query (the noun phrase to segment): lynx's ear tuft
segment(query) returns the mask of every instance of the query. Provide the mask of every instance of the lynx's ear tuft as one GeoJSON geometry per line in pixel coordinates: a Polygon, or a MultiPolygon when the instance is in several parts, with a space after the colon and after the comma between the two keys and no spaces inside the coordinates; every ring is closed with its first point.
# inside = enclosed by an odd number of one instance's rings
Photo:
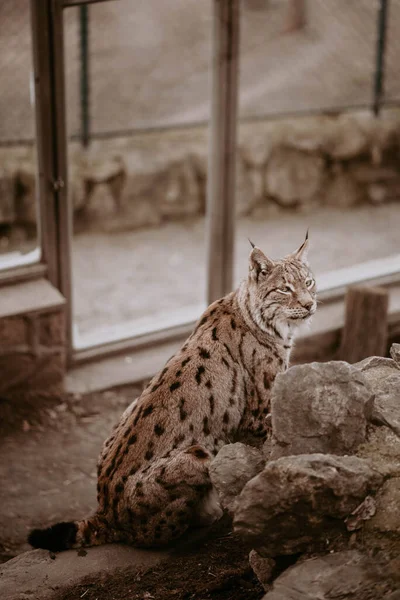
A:
{"type": "Polygon", "coordinates": [[[299,260],[305,264],[308,264],[307,255],[308,257],[309,245],[309,230],[307,229],[305,240],[303,243],[296,251],[288,256],[296,259],[299,260]]]}

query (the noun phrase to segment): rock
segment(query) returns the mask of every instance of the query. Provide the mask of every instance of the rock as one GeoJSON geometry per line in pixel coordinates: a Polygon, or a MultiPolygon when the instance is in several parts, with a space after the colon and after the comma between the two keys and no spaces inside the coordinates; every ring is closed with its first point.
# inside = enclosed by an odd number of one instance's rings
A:
{"type": "Polygon", "coordinates": [[[228,444],[222,447],[210,466],[210,474],[211,480],[218,492],[222,506],[232,514],[236,499],[247,482],[258,474],[265,467],[265,458],[261,451],[245,444],[239,442],[232,444],[228,444]]]}
{"type": "Polygon", "coordinates": [[[354,531],[360,529],[364,523],[366,521],[372,518],[376,513],[376,504],[375,500],[373,496],[367,496],[363,502],[345,519],[346,526],[348,531],[354,531]]]}
{"type": "Polygon", "coordinates": [[[342,361],[333,361],[325,363],[312,363],[292,367],[284,373],[277,376],[272,391],[271,411],[272,415],[273,443],[271,459],[291,455],[321,452],[341,455],[355,452],[360,443],[365,440],[367,420],[364,413],[366,403],[372,399],[372,394],[364,377],[360,370],[342,361]]]}
{"type": "Polygon", "coordinates": [[[359,186],[347,171],[338,166],[331,178],[326,190],[324,197],[324,204],[344,208],[354,206],[360,203],[362,199],[362,192],[359,186]]]}
{"type": "Polygon", "coordinates": [[[80,210],[84,208],[87,202],[88,188],[83,172],[76,165],[72,163],[69,168],[69,190],[73,208],[75,212],[80,210]]]}
{"type": "Polygon", "coordinates": [[[36,175],[35,164],[32,162],[24,161],[20,163],[16,172],[16,199],[15,204],[16,216],[16,220],[21,223],[28,224],[36,224],[37,218],[37,207],[36,184],[36,175]]]}
{"type": "Polygon", "coordinates": [[[349,550],[307,560],[288,569],[275,580],[272,590],[264,596],[264,600],[331,600],[335,599],[362,600],[381,600],[384,594],[391,592],[396,584],[395,579],[387,568],[385,562],[381,563],[375,559],[371,559],[354,550],[349,550]]]}
{"type": "Polygon", "coordinates": [[[202,213],[205,205],[204,192],[198,172],[198,163],[189,156],[184,160],[172,162],[161,170],[155,163],[152,170],[148,164],[147,169],[135,171],[134,165],[130,164],[121,197],[122,214],[121,218],[124,223],[129,223],[131,228],[157,225],[164,220],[175,220],[179,218],[198,215],[202,213]]]}
{"type": "Polygon", "coordinates": [[[251,567],[253,571],[264,588],[264,589],[268,589],[272,574],[276,564],[274,560],[270,558],[264,558],[259,555],[255,550],[252,550],[249,555],[249,562],[251,567]]]}
{"type": "Polygon", "coordinates": [[[358,122],[351,115],[343,114],[336,119],[332,120],[328,137],[324,143],[324,149],[333,159],[342,160],[347,160],[358,156],[368,151],[368,135],[360,126],[358,122]]]}
{"type": "Polygon", "coordinates": [[[253,200],[250,209],[252,213],[256,205],[263,200],[265,196],[264,181],[263,174],[261,170],[255,167],[250,167],[247,172],[251,185],[252,192],[252,196],[253,200]]]}
{"type": "MultiPolygon", "coordinates": [[[[373,385],[374,383],[379,386],[386,378],[394,373],[400,373],[400,371],[393,359],[391,359],[379,356],[370,356],[357,363],[354,363],[353,366],[362,371],[365,375],[369,383],[373,385]]],[[[397,345],[393,343],[392,348],[397,345]]]]}
{"type": "Polygon", "coordinates": [[[89,154],[88,158],[84,161],[84,176],[87,181],[95,183],[107,183],[119,177],[124,176],[126,167],[122,157],[118,155],[93,153],[94,154],[89,154]]]}
{"type": "Polygon", "coordinates": [[[107,224],[110,216],[114,215],[116,211],[116,207],[114,198],[110,190],[108,185],[104,183],[93,185],[93,188],[87,200],[85,208],[85,212],[89,219],[89,224],[91,225],[99,222],[104,223],[104,228],[107,229],[107,224]]]}
{"type": "Polygon", "coordinates": [[[367,381],[370,388],[376,397],[370,401],[369,406],[368,418],[372,422],[390,427],[396,434],[400,436],[400,403],[399,399],[400,381],[400,370],[394,360],[381,357],[370,357],[352,366],[359,369],[367,381]]]}
{"type": "Polygon", "coordinates": [[[388,190],[386,185],[382,183],[375,183],[367,186],[367,194],[369,199],[372,204],[379,205],[386,201],[388,198],[388,190]]]}
{"type": "Polygon", "coordinates": [[[392,358],[400,369],[400,344],[396,343],[393,343],[390,349],[390,354],[392,358]]]}
{"type": "Polygon", "coordinates": [[[367,137],[373,165],[381,165],[385,151],[397,151],[399,126],[398,123],[398,114],[394,111],[385,111],[377,118],[368,113],[364,113],[358,116],[357,121],[358,125],[367,137]]]}
{"type": "Polygon", "coordinates": [[[393,168],[378,166],[364,162],[348,166],[352,177],[357,182],[363,184],[385,183],[389,181],[397,179],[399,175],[398,171],[393,168]]]}
{"type": "Polygon", "coordinates": [[[348,536],[343,520],[354,511],[369,493],[377,490],[383,481],[382,475],[370,467],[367,462],[357,457],[312,454],[284,457],[269,463],[262,472],[246,484],[236,502],[234,518],[234,529],[265,558],[305,551],[311,552],[326,544],[326,540],[342,535],[348,536]]]}
{"type": "Polygon", "coordinates": [[[390,429],[386,427],[378,427],[370,425],[368,429],[366,441],[360,445],[357,452],[357,456],[367,460],[372,467],[386,477],[400,477],[400,464],[399,460],[400,452],[400,441],[397,435],[390,429]]]}
{"type": "Polygon", "coordinates": [[[156,181],[160,187],[159,205],[162,218],[168,220],[190,216],[194,216],[200,214],[203,203],[201,196],[202,192],[199,186],[194,162],[189,155],[185,160],[173,163],[168,168],[156,181]]]}
{"type": "Polygon", "coordinates": [[[250,174],[250,169],[247,168],[242,158],[239,155],[236,162],[236,176],[235,199],[235,213],[237,217],[249,215],[257,200],[256,191],[253,187],[253,183],[250,174]]]}
{"type": "Polygon", "coordinates": [[[240,138],[241,153],[246,166],[253,167],[261,169],[265,166],[270,156],[272,149],[276,144],[279,139],[279,131],[265,131],[265,127],[261,127],[256,131],[252,128],[243,130],[239,130],[240,138]]]}
{"type": "Polygon", "coordinates": [[[325,178],[325,165],[324,160],[321,156],[299,151],[295,149],[286,147],[277,147],[273,151],[267,165],[265,175],[265,185],[266,193],[275,199],[278,204],[287,207],[292,207],[312,202],[320,192],[325,178]]]}
{"type": "Polygon", "coordinates": [[[0,167],[0,224],[7,224],[12,223],[15,219],[15,183],[12,174],[6,169],[0,167]]]}
{"type": "Polygon", "coordinates": [[[320,115],[312,119],[298,119],[291,123],[286,134],[285,139],[286,144],[293,148],[310,153],[312,152],[321,154],[323,152],[332,127],[332,119],[320,115]]]}
{"type": "Polygon", "coordinates": [[[400,476],[386,481],[378,492],[375,499],[376,503],[376,513],[364,526],[369,530],[373,530],[385,533],[391,533],[391,535],[397,535],[400,539],[400,476]]]}
{"type": "Polygon", "coordinates": [[[76,550],[69,550],[55,555],[43,550],[35,550],[26,552],[0,565],[0,597],[5,600],[21,600],[28,597],[37,600],[49,600],[60,597],[61,589],[76,587],[85,577],[94,577],[99,578],[104,572],[113,573],[125,568],[141,570],[151,568],[168,558],[168,552],[159,552],[138,550],[131,547],[117,544],[109,544],[102,546],[88,548],[85,556],[80,556],[76,550]]]}

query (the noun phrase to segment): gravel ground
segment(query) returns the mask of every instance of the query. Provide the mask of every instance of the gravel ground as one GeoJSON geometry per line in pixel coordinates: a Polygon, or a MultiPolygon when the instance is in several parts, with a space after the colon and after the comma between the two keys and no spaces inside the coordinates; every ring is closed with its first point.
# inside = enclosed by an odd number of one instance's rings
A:
{"type": "MultiPolygon", "coordinates": [[[[74,323],[82,336],[98,330],[109,331],[122,323],[125,331],[129,322],[138,330],[149,325],[160,325],[166,317],[180,319],[186,315],[199,316],[206,287],[204,218],[196,221],[166,224],[159,228],[127,233],[107,234],[99,233],[76,235],[73,244],[74,323]]],[[[306,229],[310,227],[311,252],[310,261],[317,276],[328,271],[400,253],[400,204],[395,203],[379,207],[366,206],[351,210],[321,209],[312,213],[280,216],[266,218],[261,216],[240,219],[237,225],[235,255],[235,285],[246,275],[249,249],[248,237],[273,257],[280,257],[296,248],[302,242],[306,229]]]]}

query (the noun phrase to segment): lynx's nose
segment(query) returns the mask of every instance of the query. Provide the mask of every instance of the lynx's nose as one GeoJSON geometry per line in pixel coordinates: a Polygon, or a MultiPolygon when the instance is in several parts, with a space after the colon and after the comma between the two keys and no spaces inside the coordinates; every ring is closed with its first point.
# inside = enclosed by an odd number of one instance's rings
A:
{"type": "Polygon", "coordinates": [[[303,304],[303,306],[304,308],[309,311],[312,309],[313,305],[313,301],[311,300],[308,301],[303,304]]]}

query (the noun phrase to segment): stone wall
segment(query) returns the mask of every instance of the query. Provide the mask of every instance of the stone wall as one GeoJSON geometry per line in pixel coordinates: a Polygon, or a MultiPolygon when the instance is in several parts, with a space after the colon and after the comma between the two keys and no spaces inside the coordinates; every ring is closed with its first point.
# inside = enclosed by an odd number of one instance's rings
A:
{"type": "MultiPolygon", "coordinates": [[[[264,121],[242,124],[239,129],[239,148],[237,156],[237,198],[236,211],[238,215],[253,215],[261,208],[270,212],[311,210],[320,204],[348,208],[361,203],[378,204],[398,200],[400,193],[400,109],[390,109],[377,118],[366,112],[264,121]]],[[[105,230],[129,230],[158,225],[162,222],[205,214],[208,137],[207,128],[195,128],[144,133],[126,138],[94,140],[87,152],[76,143],[71,143],[69,149],[69,174],[76,232],[88,229],[105,230]]],[[[32,230],[35,223],[35,176],[33,147],[0,149],[0,225],[32,230]]]]}

